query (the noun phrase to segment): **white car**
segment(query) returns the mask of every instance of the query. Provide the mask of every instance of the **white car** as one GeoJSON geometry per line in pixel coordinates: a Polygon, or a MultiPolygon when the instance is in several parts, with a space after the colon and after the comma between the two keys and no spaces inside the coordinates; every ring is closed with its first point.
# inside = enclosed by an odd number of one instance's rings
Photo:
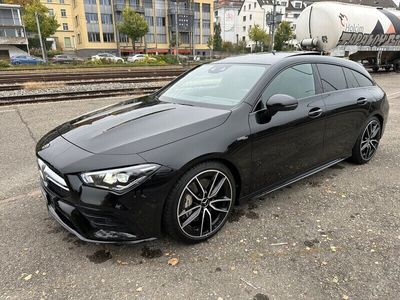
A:
{"type": "Polygon", "coordinates": [[[135,54],[131,56],[130,55],[127,59],[127,62],[135,62],[147,60],[148,61],[156,61],[156,59],[145,54],[135,54]]]}
{"type": "Polygon", "coordinates": [[[122,58],[109,53],[100,53],[91,57],[92,60],[104,60],[102,59],[112,62],[119,63],[123,63],[124,61],[124,59],[122,58]]]}

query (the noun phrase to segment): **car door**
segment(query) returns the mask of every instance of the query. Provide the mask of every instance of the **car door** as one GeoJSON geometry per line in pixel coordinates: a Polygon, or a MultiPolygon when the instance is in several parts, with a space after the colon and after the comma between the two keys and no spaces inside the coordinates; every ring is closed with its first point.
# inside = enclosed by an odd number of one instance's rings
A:
{"type": "Polygon", "coordinates": [[[326,107],[326,124],[325,143],[324,160],[330,160],[344,158],[351,155],[352,149],[362,126],[369,114],[369,110],[370,104],[373,99],[373,94],[371,91],[372,82],[362,74],[347,68],[340,66],[328,64],[317,64],[318,72],[320,78],[323,91],[322,98],[326,107]],[[370,85],[363,86],[358,81],[362,82],[363,77],[370,85]],[[358,75],[362,77],[357,80],[358,75]]]}
{"type": "Polygon", "coordinates": [[[323,116],[325,111],[324,104],[319,95],[319,86],[314,75],[313,65],[309,64],[298,64],[285,69],[278,74],[274,78],[266,87],[261,96],[254,112],[250,114],[249,120],[251,131],[253,171],[252,190],[260,190],[283,182],[315,167],[322,163],[323,141],[325,122],[323,116]],[[283,94],[291,96],[298,100],[298,105],[294,110],[273,112],[265,107],[272,95],[283,94]]]}

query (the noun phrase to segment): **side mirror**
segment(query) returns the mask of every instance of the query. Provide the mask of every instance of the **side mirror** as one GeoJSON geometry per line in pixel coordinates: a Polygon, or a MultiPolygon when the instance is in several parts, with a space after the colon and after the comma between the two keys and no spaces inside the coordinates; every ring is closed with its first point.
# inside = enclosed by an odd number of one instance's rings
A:
{"type": "Polygon", "coordinates": [[[269,98],[266,104],[267,104],[267,108],[268,110],[277,111],[287,111],[294,110],[298,105],[298,100],[293,97],[289,95],[283,94],[275,94],[269,98]]]}

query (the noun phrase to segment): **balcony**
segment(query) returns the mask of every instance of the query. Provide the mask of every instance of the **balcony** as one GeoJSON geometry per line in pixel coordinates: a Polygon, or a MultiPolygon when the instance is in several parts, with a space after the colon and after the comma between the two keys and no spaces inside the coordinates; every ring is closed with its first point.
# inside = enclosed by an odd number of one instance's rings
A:
{"type": "Polygon", "coordinates": [[[128,6],[134,10],[138,13],[144,13],[144,6],[135,4],[123,5],[125,4],[115,4],[114,7],[115,11],[117,12],[121,12],[126,8],[124,7],[128,7],[128,6]]]}
{"type": "Polygon", "coordinates": [[[0,36],[0,45],[25,45],[28,43],[26,38],[24,37],[8,37],[0,36]]]}

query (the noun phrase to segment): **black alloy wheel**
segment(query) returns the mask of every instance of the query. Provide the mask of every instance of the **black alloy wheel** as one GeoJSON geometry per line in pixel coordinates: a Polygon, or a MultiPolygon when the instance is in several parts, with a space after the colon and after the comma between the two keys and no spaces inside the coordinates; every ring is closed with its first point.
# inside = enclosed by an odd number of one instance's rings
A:
{"type": "Polygon", "coordinates": [[[207,239],[213,235],[221,229],[225,223],[232,209],[235,199],[235,185],[233,176],[227,167],[218,162],[206,162],[196,166],[184,174],[173,190],[167,202],[164,215],[164,219],[168,233],[173,236],[187,242],[199,242],[207,239]]]}

